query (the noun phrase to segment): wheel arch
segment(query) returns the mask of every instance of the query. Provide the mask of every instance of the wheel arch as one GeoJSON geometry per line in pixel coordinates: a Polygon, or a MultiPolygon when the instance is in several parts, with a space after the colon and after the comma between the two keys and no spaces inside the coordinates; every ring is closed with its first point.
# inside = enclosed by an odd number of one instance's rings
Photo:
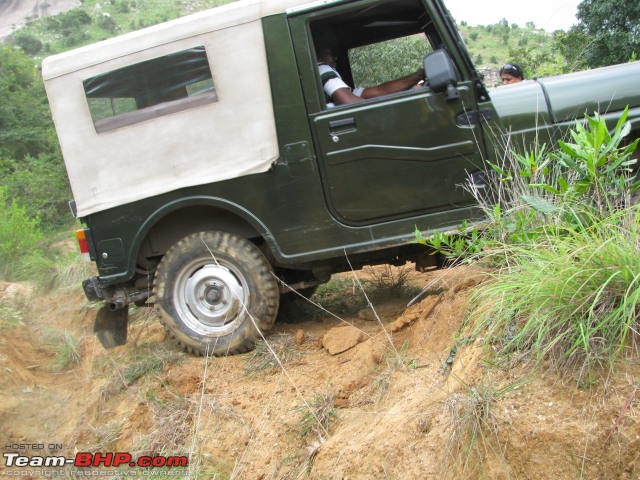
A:
{"type": "Polygon", "coordinates": [[[242,206],[216,197],[191,197],[166,204],[154,211],[141,226],[133,241],[129,261],[129,269],[133,272],[139,259],[164,255],[171,246],[183,237],[199,231],[214,230],[220,230],[235,234],[251,240],[255,243],[266,243],[268,249],[275,249],[275,241],[266,225],[259,220],[257,216],[242,206]]]}

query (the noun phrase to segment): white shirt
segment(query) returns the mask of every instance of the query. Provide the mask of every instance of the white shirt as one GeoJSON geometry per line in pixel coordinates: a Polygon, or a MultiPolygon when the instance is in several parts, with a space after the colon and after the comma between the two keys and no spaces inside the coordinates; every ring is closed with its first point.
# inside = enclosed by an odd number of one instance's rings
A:
{"type": "MultiPolygon", "coordinates": [[[[332,107],[336,106],[331,101],[332,96],[338,89],[345,88],[352,90],[351,87],[345,83],[339,73],[332,67],[324,63],[319,63],[318,66],[321,79],[323,85],[323,89],[327,98],[327,106],[332,107]]],[[[357,88],[352,91],[352,93],[357,96],[361,96],[365,88],[357,88]]]]}

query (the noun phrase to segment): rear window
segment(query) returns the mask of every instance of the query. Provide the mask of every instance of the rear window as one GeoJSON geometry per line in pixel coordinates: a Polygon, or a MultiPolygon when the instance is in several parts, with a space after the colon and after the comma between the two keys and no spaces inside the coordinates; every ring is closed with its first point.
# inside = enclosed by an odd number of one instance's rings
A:
{"type": "Polygon", "coordinates": [[[84,88],[92,118],[97,132],[106,131],[193,107],[217,101],[217,97],[204,45],[174,53],[125,67],[87,79],[83,83],[84,88]]]}

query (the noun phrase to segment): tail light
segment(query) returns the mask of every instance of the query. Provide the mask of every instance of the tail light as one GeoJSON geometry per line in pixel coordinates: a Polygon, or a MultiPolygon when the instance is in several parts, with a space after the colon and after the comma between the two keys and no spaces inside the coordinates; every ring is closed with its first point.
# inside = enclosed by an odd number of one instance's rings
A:
{"type": "Polygon", "coordinates": [[[87,240],[86,229],[80,229],[76,231],[76,236],[80,250],[82,258],[87,261],[90,261],[90,254],[89,245],[87,240]]]}

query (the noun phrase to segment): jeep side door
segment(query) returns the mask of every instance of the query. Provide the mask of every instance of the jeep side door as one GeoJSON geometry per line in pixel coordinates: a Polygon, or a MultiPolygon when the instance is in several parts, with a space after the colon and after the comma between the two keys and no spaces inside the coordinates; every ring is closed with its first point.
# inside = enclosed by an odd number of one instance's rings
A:
{"type": "Polygon", "coordinates": [[[458,98],[452,99],[423,85],[409,90],[360,102],[331,108],[327,106],[313,56],[315,32],[330,30],[341,46],[338,70],[347,83],[353,82],[356,70],[367,72],[370,63],[397,71],[395,61],[403,61],[404,41],[414,45],[419,37],[417,57],[402,65],[407,75],[420,67],[422,57],[435,48],[443,48],[443,37],[422,3],[417,0],[370,1],[365,0],[317,10],[294,18],[291,24],[307,102],[308,117],[314,137],[315,149],[328,208],[341,222],[351,225],[362,225],[450,210],[469,205],[474,200],[464,187],[468,174],[481,169],[484,148],[480,124],[469,120],[474,116],[464,115],[477,109],[472,81],[459,69],[457,86],[458,98]],[[358,61],[357,52],[363,48],[374,49],[372,60],[364,60],[364,68],[353,63],[358,61]],[[377,44],[381,49],[376,57],[377,44]]]}

